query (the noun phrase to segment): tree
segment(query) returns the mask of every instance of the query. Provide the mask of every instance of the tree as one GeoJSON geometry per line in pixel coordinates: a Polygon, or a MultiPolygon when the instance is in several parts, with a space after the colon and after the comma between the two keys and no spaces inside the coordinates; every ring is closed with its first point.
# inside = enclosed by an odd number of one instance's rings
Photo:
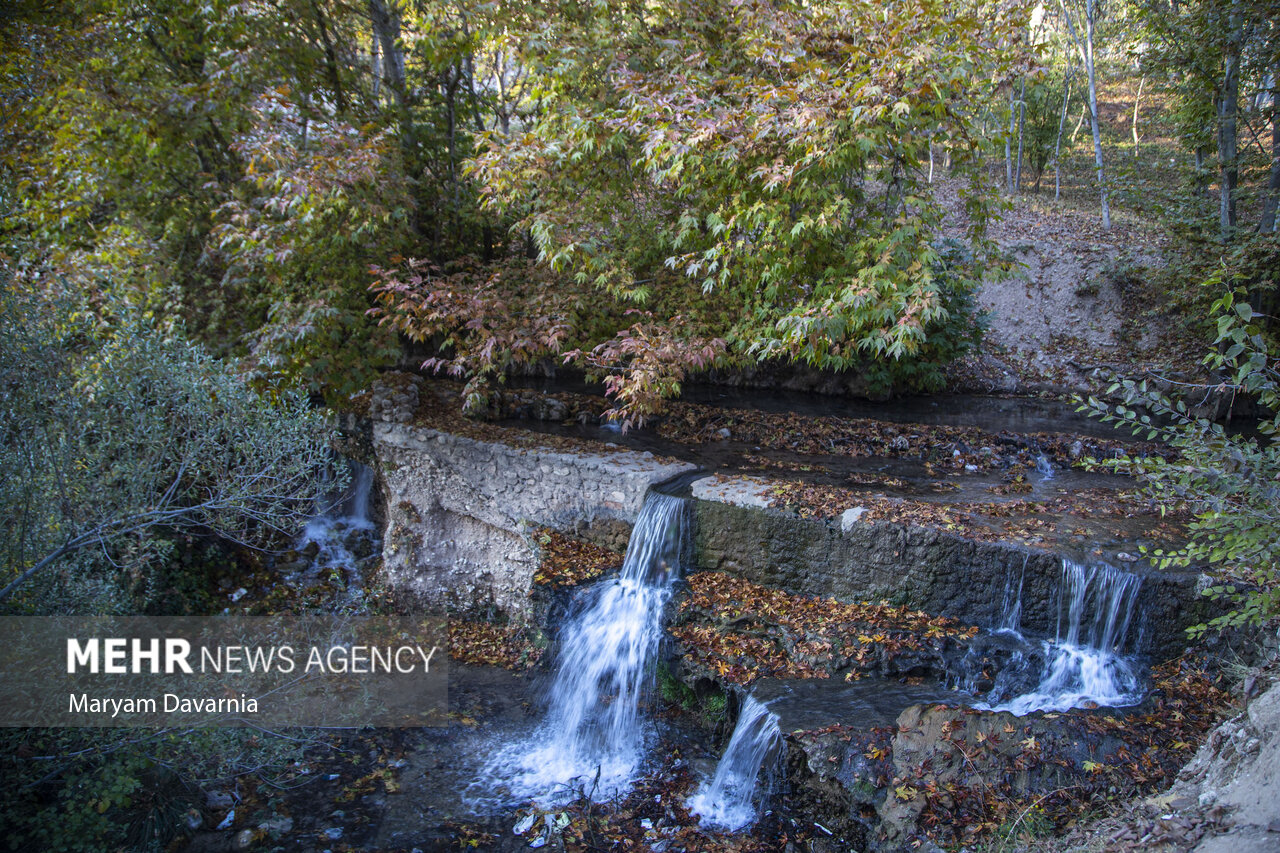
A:
{"type": "MultiPolygon", "coordinates": [[[[925,174],[931,141],[949,151],[954,174],[970,178],[966,200],[977,264],[953,266],[951,285],[972,289],[990,248],[982,238],[989,204],[977,155],[987,144],[975,124],[988,92],[1007,81],[1023,50],[1024,17],[1002,7],[993,15],[925,0],[898,0],[886,7],[857,2],[756,4],[676,2],[644,6],[553,4],[538,21],[545,34],[523,40],[521,64],[536,74],[541,110],[521,132],[488,134],[473,171],[491,207],[515,218],[515,229],[531,235],[542,266],[571,280],[579,300],[612,301],[650,312],[645,331],[675,344],[655,348],[676,358],[705,348],[680,342],[724,340],[730,358],[795,360],[838,370],[865,369],[868,363],[907,364],[924,350],[929,332],[949,317],[937,240],[943,209],[927,188],[925,174]],[[1009,45],[996,53],[981,46],[1009,45]]],[[[539,312],[530,301],[520,311],[539,312]]],[[[612,367],[626,372],[625,358],[612,367]]]]}
{"type": "Polygon", "coordinates": [[[1111,223],[1098,112],[1095,37],[1099,14],[1098,0],[1085,0],[1082,8],[1074,2],[1068,6],[1068,0],[1059,0],[1059,7],[1086,74],[1089,118],[1094,145],[1094,151],[1103,227],[1109,230],[1111,223]]]}
{"type": "Polygon", "coordinates": [[[0,512],[5,534],[2,601],[23,589],[60,589],[64,594],[100,589],[115,597],[148,599],[155,570],[170,554],[177,533],[202,533],[254,548],[295,532],[322,496],[319,473],[330,464],[329,428],[296,392],[259,396],[226,365],[174,334],[162,332],[131,309],[121,309],[108,329],[87,323],[82,312],[40,297],[9,280],[0,303],[0,463],[7,473],[0,488],[0,512]]]}
{"type": "Polygon", "coordinates": [[[67,3],[27,4],[8,30],[13,50],[0,58],[0,84],[17,96],[3,126],[5,147],[0,159],[24,203],[11,206],[0,227],[12,240],[21,240],[82,293],[101,296],[104,288],[166,320],[182,318],[189,334],[222,357],[249,358],[260,381],[301,380],[315,393],[341,398],[366,385],[370,369],[393,357],[396,342],[368,322],[367,264],[414,244],[414,191],[432,182],[407,180],[399,108],[380,103],[359,53],[370,19],[348,0],[285,0],[279,3],[97,0],[82,7],[67,3]]]}

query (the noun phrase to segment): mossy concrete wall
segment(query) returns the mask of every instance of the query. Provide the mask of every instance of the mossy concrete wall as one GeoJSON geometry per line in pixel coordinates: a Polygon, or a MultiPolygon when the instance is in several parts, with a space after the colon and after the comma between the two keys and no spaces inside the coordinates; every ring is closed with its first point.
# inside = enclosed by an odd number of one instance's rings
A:
{"type": "Polygon", "coordinates": [[[568,531],[620,550],[650,486],[694,468],[688,464],[663,462],[649,453],[620,452],[584,453],[508,446],[401,423],[379,422],[373,426],[373,444],[382,476],[386,508],[383,558],[388,580],[429,600],[446,603],[456,609],[523,619],[530,611],[529,594],[538,559],[531,531],[539,526],[568,531]]]}
{"type": "MultiPolygon", "coordinates": [[[[1021,583],[1021,626],[1026,631],[1052,636],[1056,629],[1063,554],[1006,544],[980,541],[904,523],[805,519],[777,510],[706,498],[696,500],[698,566],[702,569],[724,571],[789,592],[852,601],[881,599],[988,628],[999,624],[1007,585],[1021,583]]],[[[1206,579],[1195,572],[1161,573],[1140,565],[1129,569],[1144,576],[1135,612],[1134,642],[1157,660],[1178,655],[1186,644],[1185,627],[1205,619],[1205,601],[1197,594],[1206,579]]]]}

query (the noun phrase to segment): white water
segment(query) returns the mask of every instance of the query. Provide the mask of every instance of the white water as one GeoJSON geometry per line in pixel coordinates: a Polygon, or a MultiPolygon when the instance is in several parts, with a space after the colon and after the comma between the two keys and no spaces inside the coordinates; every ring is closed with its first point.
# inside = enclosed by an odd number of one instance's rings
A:
{"type": "Polygon", "coordinates": [[[1055,475],[1055,469],[1050,459],[1042,453],[1037,455],[1035,462],[1036,470],[1041,477],[1042,481],[1052,480],[1055,475]]]}
{"type": "Polygon", "coordinates": [[[499,790],[516,799],[532,799],[542,804],[562,803],[583,795],[601,801],[626,792],[640,769],[651,729],[639,707],[651,679],[651,665],[662,635],[662,616],[688,540],[688,509],[682,499],[650,492],[634,527],[620,576],[600,582],[587,590],[574,617],[562,629],[555,679],[550,691],[548,715],[529,738],[500,750],[491,758],[473,789],[474,800],[485,800],[499,790]]]}
{"type": "Polygon", "coordinates": [[[351,460],[351,483],[341,498],[307,522],[295,545],[298,550],[304,549],[308,543],[315,543],[320,551],[310,560],[311,570],[350,569],[358,560],[351,550],[354,532],[367,539],[376,535],[375,527],[369,516],[369,507],[374,479],[374,469],[351,460]]]}
{"type": "Polygon", "coordinates": [[[1000,622],[996,630],[1018,633],[1020,628],[1021,618],[1021,601],[1026,569],[1030,555],[1026,554],[1015,585],[1012,567],[1008,569],[1003,595],[1000,622]]]}
{"type": "Polygon", "coordinates": [[[758,813],[754,798],[762,765],[781,738],[778,717],[752,696],[746,696],[733,734],[712,778],[704,782],[688,801],[689,810],[698,815],[702,826],[727,831],[737,831],[753,824],[758,813]]]}
{"type": "Polygon", "coordinates": [[[1045,667],[1036,689],[989,709],[1023,715],[1036,711],[1059,711],[1082,707],[1122,707],[1138,703],[1143,696],[1141,680],[1131,661],[1122,655],[1141,579],[1136,575],[1120,571],[1108,565],[1086,566],[1064,559],[1055,639],[1044,643],[1045,667]]]}

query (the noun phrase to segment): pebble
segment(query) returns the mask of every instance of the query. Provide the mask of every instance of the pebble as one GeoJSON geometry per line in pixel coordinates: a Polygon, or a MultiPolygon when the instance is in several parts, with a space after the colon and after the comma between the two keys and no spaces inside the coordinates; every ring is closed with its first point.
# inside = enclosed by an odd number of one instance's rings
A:
{"type": "Polygon", "coordinates": [[[215,791],[207,793],[205,799],[207,808],[219,810],[232,807],[235,801],[233,796],[229,793],[220,791],[215,791]]]}
{"type": "Polygon", "coordinates": [[[292,818],[285,816],[279,816],[266,820],[259,824],[258,829],[264,832],[271,833],[285,834],[291,832],[294,825],[292,818]]]}
{"type": "Polygon", "coordinates": [[[336,841],[342,838],[343,834],[343,829],[340,827],[332,827],[324,830],[324,835],[330,840],[336,841]]]}

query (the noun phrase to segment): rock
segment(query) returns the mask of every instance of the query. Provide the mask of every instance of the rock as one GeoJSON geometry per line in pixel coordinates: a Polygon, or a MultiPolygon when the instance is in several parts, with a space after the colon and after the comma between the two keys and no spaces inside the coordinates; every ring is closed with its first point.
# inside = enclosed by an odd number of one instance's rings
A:
{"type": "Polygon", "coordinates": [[[268,819],[259,824],[258,829],[266,833],[279,834],[285,834],[292,831],[294,824],[292,818],[285,816],[279,816],[268,819]]]}
{"type": "Polygon", "coordinates": [[[240,587],[228,596],[233,603],[241,600],[244,596],[248,594],[248,590],[244,587],[240,587]]]}
{"type": "Polygon", "coordinates": [[[1084,455],[1084,447],[1081,441],[1077,440],[1071,444],[1068,451],[1071,458],[1077,459],[1084,455]]]}
{"type": "Polygon", "coordinates": [[[229,809],[234,805],[235,800],[231,794],[223,791],[212,791],[205,794],[205,803],[208,808],[216,810],[229,809]]]}
{"type": "Polygon", "coordinates": [[[1123,562],[1127,562],[1131,563],[1139,561],[1140,557],[1126,552],[1118,552],[1116,555],[1116,559],[1123,562]]]}
{"type": "Polygon", "coordinates": [[[722,440],[728,440],[731,436],[731,431],[727,427],[723,427],[716,431],[717,437],[722,440]]]}
{"type": "Polygon", "coordinates": [[[557,399],[548,397],[538,397],[529,408],[534,419],[544,421],[563,421],[569,418],[569,410],[566,404],[557,399]]]}
{"type": "Polygon", "coordinates": [[[341,839],[343,836],[344,832],[341,827],[332,827],[324,830],[323,835],[328,839],[334,841],[341,839]]]}
{"type": "Polygon", "coordinates": [[[867,511],[866,507],[859,506],[844,511],[841,516],[841,531],[848,533],[867,511]]]}

